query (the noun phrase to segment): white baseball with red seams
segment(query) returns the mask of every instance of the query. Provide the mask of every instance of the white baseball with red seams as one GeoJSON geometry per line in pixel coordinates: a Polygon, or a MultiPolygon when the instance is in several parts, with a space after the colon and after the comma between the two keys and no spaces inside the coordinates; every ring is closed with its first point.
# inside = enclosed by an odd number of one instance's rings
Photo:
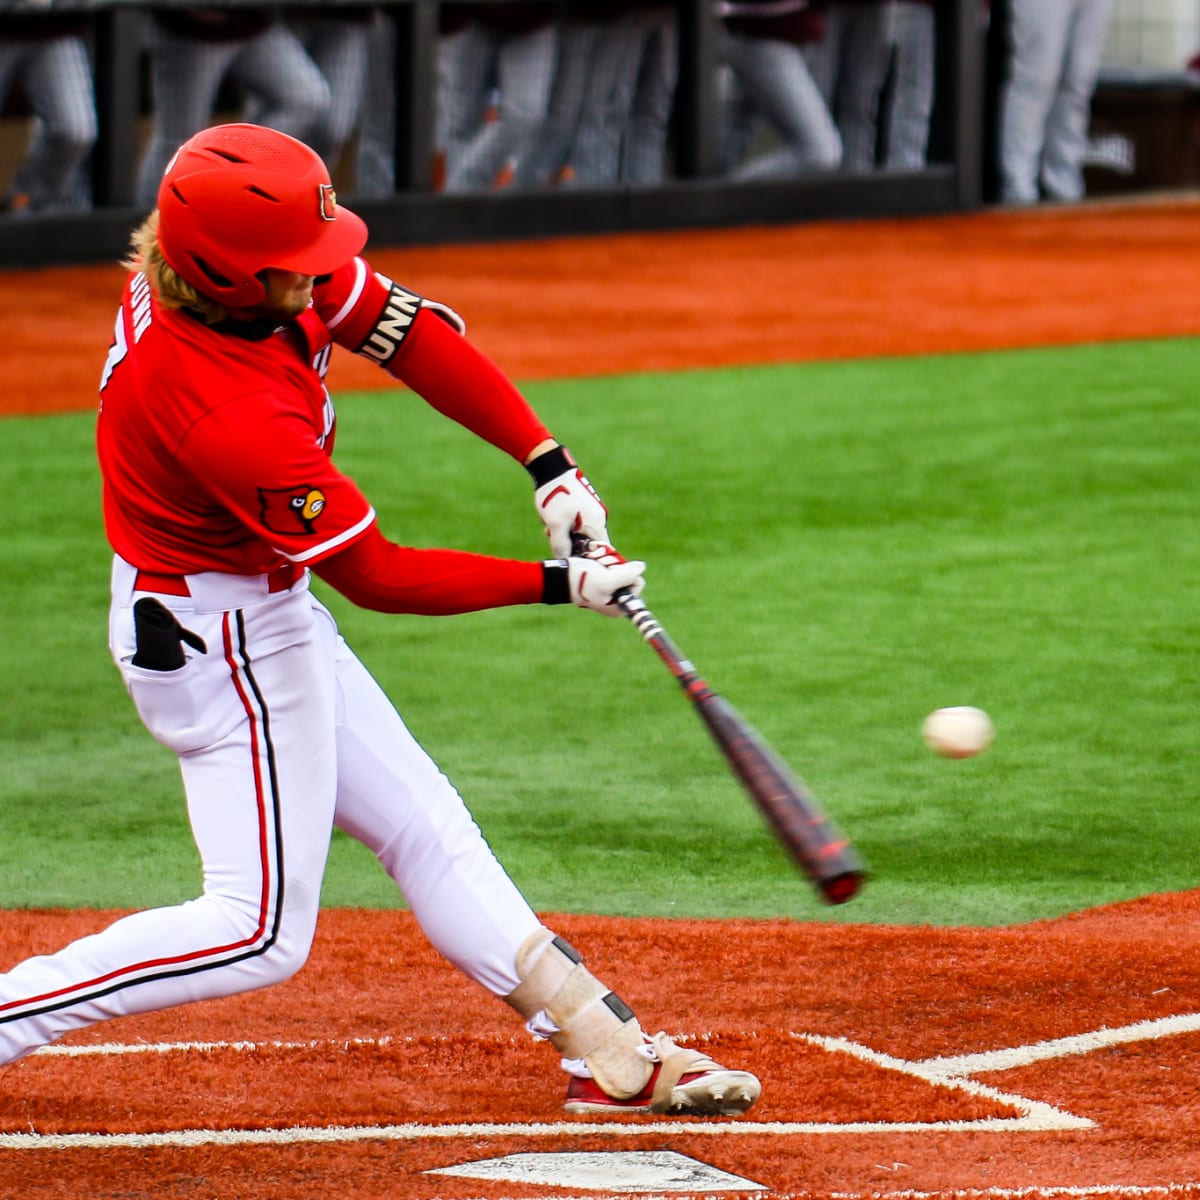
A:
{"type": "Polygon", "coordinates": [[[923,723],[922,732],[925,743],[943,757],[957,759],[973,757],[988,747],[994,739],[995,733],[993,724],[988,714],[978,707],[970,706],[951,706],[941,708],[929,714],[923,723]]]}

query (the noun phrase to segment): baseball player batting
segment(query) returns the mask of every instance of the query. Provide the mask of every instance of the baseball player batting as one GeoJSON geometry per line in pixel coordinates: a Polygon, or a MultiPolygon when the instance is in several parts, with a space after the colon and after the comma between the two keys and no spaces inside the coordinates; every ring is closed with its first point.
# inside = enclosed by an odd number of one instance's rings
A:
{"type": "Polygon", "coordinates": [[[113,551],[110,647],[134,703],[152,735],[178,755],[203,875],[203,895],[183,905],[136,913],[51,955],[28,959],[0,977],[0,1062],[10,1062],[74,1029],[111,1018],[269,986],[296,973],[310,951],[331,830],[336,824],[375,852],[438,952],[517,1011],[533,1035],[552,1043],[568,1075],[565,1106],[570,1112],[737,1114],[755,1103],[760,1081],[642,1029],[631,1009],[587,969],[579,953],[540,921],[495,857],[462,801],[338,632],[334,617],[308,590],[311,571],[357,605],[384,612],[441,615],[512,605],[569,603],[616,618],[615,592],[643,589],[643,562],[627,562],[610,547],[606,510],[586,478],[506,376],[467,341],[457,315],[375,272],[359,254],[368,235],[361,219],[337,204],[326,166],[310,148],[279,132],[243,124],[210,128],[186,141],[165,171],[154,211],[134,235],[130,272],[101,379],[98,445],[106,529],[113,551]],[[369,499],[333,462],[336,414],[323,380],[334,342],[373,360],[439,411],[527,467],[555,559],[525,562],[447,549],[414,549],[385,539],[369,499]],[[569,557],[572,531],[600,544],[587,557],[569,557]]]}

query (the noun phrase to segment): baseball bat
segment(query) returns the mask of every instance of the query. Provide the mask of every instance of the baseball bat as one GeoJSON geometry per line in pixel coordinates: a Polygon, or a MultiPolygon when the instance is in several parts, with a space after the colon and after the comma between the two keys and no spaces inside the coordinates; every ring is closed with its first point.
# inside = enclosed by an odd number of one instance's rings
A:
{"type": "Polygon", "coordinates": [[[843,904],[858,893],[866,876],[865,866],[848,839],[838,830],[820,804],[791,773],[779,757],[728,701],[713,690],[686,659],[642,600],[625,591],[616,597],[621,609],[679,683],[723,755],[772,830],[821,895],[829,904],[843,904]]]}

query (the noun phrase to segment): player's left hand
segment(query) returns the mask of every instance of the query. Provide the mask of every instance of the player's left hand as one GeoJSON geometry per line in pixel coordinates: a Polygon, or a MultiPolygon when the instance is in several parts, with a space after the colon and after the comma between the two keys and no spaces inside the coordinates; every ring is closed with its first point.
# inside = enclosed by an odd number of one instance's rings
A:
{"type": "Polygon", "coordinates": [[[572,555],[572,536],[582,537],[593,543],[608,544],[607,510],[589,481],[564,446],[556,446],[529,462],[527,468],[535,483],[535,506],[545,525],[552,552],[557,557],[566,558],[572,555]]]}

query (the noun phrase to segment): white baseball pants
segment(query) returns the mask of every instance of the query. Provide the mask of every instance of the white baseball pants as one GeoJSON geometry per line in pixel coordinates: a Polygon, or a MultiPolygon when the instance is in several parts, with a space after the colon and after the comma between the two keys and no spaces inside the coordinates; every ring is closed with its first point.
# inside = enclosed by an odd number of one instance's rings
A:
{"type": "Polygon", "coordinates": [[[309,593],[307,576],[287,591],[269,594],[266,577],[188,576],[191,596],[159,596],[183,625],[206,641],[207,654],[194,653],[177,671],[159,672],[133,666],[135,571],[120,559],[114,563],[109,645],[140,715],[154,736],[179,756],[192,829],[203,866],[203,894],[183,905],[136,913],[49,956],[30,958],[0,977],[0,1063],[16,1059],[72,1030],[111,1018],[264,987],[289,977],[305,962],[314,932],[331,829],[335,824],[371,848],[398,885],[434,948],[472,978],[501,998],[516,988],[515,952],[540,922],[496,859],[455,789],[413,738],[391,703],[338,634],[332,614],[309,593]]]}

